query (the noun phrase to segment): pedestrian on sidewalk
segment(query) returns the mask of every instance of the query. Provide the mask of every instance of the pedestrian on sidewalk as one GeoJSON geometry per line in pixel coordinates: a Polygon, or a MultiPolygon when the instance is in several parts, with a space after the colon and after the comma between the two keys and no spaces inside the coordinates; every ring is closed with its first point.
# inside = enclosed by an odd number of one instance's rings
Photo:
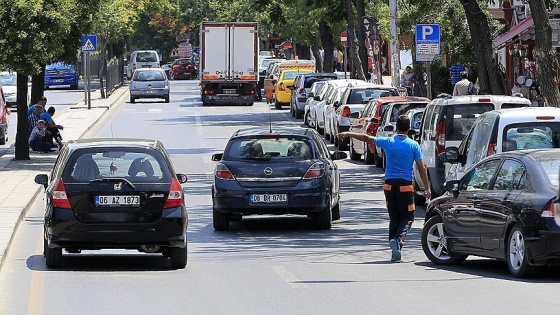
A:
{"type": "Polygon", "coordinates": [[[373,153],[377,146],[384,149],[386,166],[385,171],[385,180],[383,188],[390,220],[389,227],[389,243],[392,250],[391,261],[396,262],[401,262],[401,250],[408,231],[411,227],[414,220],[414,213],[415,209],[414,200],[413,169],[413,165],[415,162],[420,174],[421,178],[426,188],[425,192],[425,196],[428,200],[431,196],[430,186],[425,166],[422,160],[422,154],[419,144],[407,136],[410,129],[410,120],[405,114],[398,117],[396,125],[397,131],[396,135],[389,137],[373,137],[365,134],[350,132],[343,132],[339,134],[341,138],[351,137],[361,141],[367,142],[369,148],[373,153]]]}
{"type": "Polygon", "coordinates": [[[29,145],[33,151],[46,153],[52,151],[50,148],[50,144],[47,140],[46,135],[47,130],[46,129],[46,124],[44,120],[39,120],[37,124],[31,132],[29,139],[29,145]]]}
{"type": "Polygon", "coordinates": [[[28,126],[28,130],[31,131],[37,126],[38,122],[41,118],[40,117],[44,110],[43,106],[39,104],[37,104],[33,106],[33,112],[31,112],[28,116],[28,120],[29,124],[28,126]]]}
{"type": "Polygon", "coordinates": [[[59,131],[64,129],[63,125],[58,125],[54,122],[53,117],[55,113],[55,108],[52,106],[48,108],[47,112],[41,114],[40,119],[45,121],[48,133],[47,136],[47,141],[51,144],[51,148],[59,147],[59,151],[62,147],[62,137],[59,131]],[[56,140],[56,144],[54,143],[56,140]]]}
{"type": "Polygon", "coordinates": [[[28,110],[28,115],[29,115],[34,112],[34,110],[35,106],[39,105],[42,106],[42,112],[46,112],[45,108],[46,110],[47,99],[45,96],[41,96],[39,100],[36,104],[31,105],[28,110]]]}
{"type": "Polygon", "coordinates": [[[453,96],[469,95],[473,95],[478,94],[478,90],[473,82],[469,81],[468,78],[468,74],[465,70],[460,73],[461,80],[455,84],[453,92],[453,96]]]}

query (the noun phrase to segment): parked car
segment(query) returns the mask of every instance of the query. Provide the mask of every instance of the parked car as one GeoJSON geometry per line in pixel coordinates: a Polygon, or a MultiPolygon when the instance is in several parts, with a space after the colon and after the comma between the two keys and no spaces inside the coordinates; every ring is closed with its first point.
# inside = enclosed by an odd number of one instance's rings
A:
{"type": "Polygon", "coordinates": [[[60,63],[48,64],[45,69],[44,81],[44,85],[45,89],[53,87],[69,86],[73,90],[78,89],[79,75],[77,71],[76,65],[70,65],[58,62],[60,63]]]}
{"type": "Polygon", "coordinates": [[[314,121],[311,116],[311,109],[313,105],[312,104],[316,103],[315,98],[315,97],[318,93],[319,89],[323,86],[325,81],[315,81],[311,86],[307,94],[307,97],[304,110],[304,122],[307,127],[314,128],[314,121]]]}
{"type": "Polygon", "coordinates": [[[506,261],[511,274],[516,277],[531,276],[537,272],[539,266],[560,263],[560,226],[555,222],[554,215],[558,192],[558,172],[560,165],[560,149],[539,149],[507,152],[493,155],[482,160],[472,168],[459,180],[451,180],[446,183],[447,193],[431,202],[427,209],[421,240],[424,253],[435,264],[445,265],[458,264],[471,255],[488,257],[506,261]]]}
{"type": "MultiPolygon", "coordinates": [[[[399,94],[398,89],[394,88],[390,89],[375,90],[373,98],[367,104],[358,119],[357,119],[349,126],[349,131],[353,132],[366,134],[372,136],[376,136],[380,120],[383,114],[389,105],[394,102],[413,101],[424,101],[424,98],[408,97],[398,96],[399,94]]],[[[366,164],[374,164],[378,167],[382,167],[382,159],[375,150],[370,149],[366,142],[354,139],[350,139],[349,144],[350,157],[356,160],[360,160],[362,155],[366,164]]]]}
{"type": "Polygon", "coordinates": [[[197,70],[190,58],[179,58],[174,61],[172,66],[171,75],[173,80],[181,79],[185,79],[189,80],[192,79],[196,79],[198,75],[197,70]]]}
{"type": "Polygon", "coordinates": [[[418,134],[420,130],[421,124],[426,107],[421,107],[419,108],[412,109],[406,112],[405,115],[407,115],[410,121],[411,126],[411,130],[414,131],[414,134],[418,134]]]}
{"type": "Polygon", "coordinates": [[[308,69],[296,69],[292,70],[283,70],[279,76],[276,84],[275,93],[275,109],[281,109],[283,105],[290,105],[291,96],[292,92],[291,88],[297,75],[304,73],[311,73],[312,71],[308,69]]]}
{"type": "MultiPolygon", "coordinates": [[[[318,88],[316,93],[314,93],[311,100],[308,99],[309,107],[309,119],[310,123],[316,131],[317,130],[322,135],[324,131],[323,127],[318,127],[317,122],[317,109],[319,105],[324,106],[324,100],[326,96],[326,92],[328,91],[328,84],[323,84],[318,88]]],[[[321,112],[322,115],[322,109],[321,112]]]]}
{"type": "Polygon", "coordinates": [[[62,149],[51,174],[40,174],[35,177],[35,182],[45,187],[44,252],[47,268],[57,268],[63,265],[63,249],[71,253],[78,253],[82,250],[115,249],[131,249],[149,253],[161,253],[170,259],[170,263],[173,268],[184,268],[187,263],[187,214],[181,184],[187,181],[186,175],[175,173],[170,159],[162,143],[158,140],[105,138],[85,139],[67,142],[62,149]]]}
{"type": "MultiPolygon", "coordinates": [[[[393,136],[396,132],[396,124],[398,117],[405,114],[410,110],[418,108],[425,108],[430,101],[429,99],[417,97],[411,99],[411,97],[403,97],[404,101],[393,102],[389,103],[379,122],[376,136],[381,137],[388,137],[393,136]]],[[[383,149],[376,147],[376,153],[381,159],[383,164],[383,168],[385,168],[385,153],[383,149]]]]}
{"type": "Polygon", "coordinates": [[[172,80],[172,69],[173,63],[167,63],[162,65],[161,64],[161,69],[163,69],[165,73],[168,80],[172,80]]]}
{"type": "Polygon", "coordinates": [[[2,85],[0,85],[0,145],[5,145],[8,139],[8,118],[7,120],[8,110],[6,100],[2,85]]]}
{"type": "Polygon", "coordinates": [[[130,79],[134,73],[135,70],[143,68],[159,68],[161,62],[157,51],[153,50],[138,50],[131,53],[129,64],[127,68],[128,74],[127,72],[127,77],[130,79]]]}
{"type": "MultiPolygon", "coordinates": [[[[0,74],[0,84],[3,88],[5,99],[6,106],[16,108],[17,106],[17,73],[13,71],[2,71],[0,74]]],[[[27,96],[27,105],[30,106],[31,92],[31,84],[29,81],[28,85],[27,96]]]]}
{"type": "MultiPolygon", "coordinates": [[[[446,152],[451,151],[455,153],[458,158],[444,161],[452,164],[446,173],[446,180],[457,179],[461,177],[467,169],[485,157],[493,154],[515,150],[549,148],[560,148],[560,109],[553,107],[532,107],[490,111],[483,114],[474,122],[471,130],[458,147],[453,146],[444,148],[446,152]]],[[[445,157],[445,152],[439,155],[445,157]]]]}
{"type": "Polygon", "coordinates": [[[310,88],[313,83],[317,81],[326,81],[334,79],[338,79],[335,73],[302,73],[297,76],[294,80],[293,86],[290,89],[292,90],[290,104],[290,110],[292,117],[302,118],[305,110],[305,104],[307,100],[307,95],[310,88]]]}
{"type": "Polygon", "coordinates": [[[329,115],[331,123],[326,125],[331,127],[329,134],[333,135],[331,138],[335,146],[342,150],[348,150],[349,148],[350,139],[348,138],[341,141],[338,136],[339,132],[349,131],[350,126],[359,116],[365,107],[365,106],[374,96],[379,95],[379,91],[384,91],[394,89],[391,87],[367,83],[369,84],[352,85],[348,87],[342,95],[339,103],[335,103],[331,115],[329,115]]]}
{"type": "Polygon", "coordinates": [[[330,229],[332,221],[340,219],[340,172],[334,160],[346,158],[346,153],[338,151],[331,154],[324,142],[314,130],[307,128],[284,128],[275,130],[249,129],[237,130],[229,140],[223,153],[213,154],[212,161],[217,161],[212,188],[213,210],[213,225],[215,230],[228,230],[231,220],[240,220],[243,216],[259,214],[292,214],[307,215],[315,219],[318,229],[330,229]]]}
{"type": "Polygon", "coordinates": [[[169,81],[166,76],[164,71],[160,68],[143,68],[135,71],[130,82],[130,102],[135,103],[136,99],[143,98],[163,98],[167,104],[170,102],[170,88],[169,81]]]}
{"type": "MultiPolygon", "coordinates": [[[[426,108],[418,140],[420,144],[424,163],[426,166],[431,187],[432,197],[440,196],[443,190],[446,172],[450,164],[439,161],[437,157],[447,146],[458,146],[463,139],[470,131],[476,118],[486,112],[496,109],[502,109],[531,106],[530,100],[520,97],[492,95],[477,95],[455,96],[444,95],[431,101],[426,108]]],[[[424,204],[423,194],[424,186],[416,167],[414,167],[415,192],[417,197],[417,204],[424,204]]]]}

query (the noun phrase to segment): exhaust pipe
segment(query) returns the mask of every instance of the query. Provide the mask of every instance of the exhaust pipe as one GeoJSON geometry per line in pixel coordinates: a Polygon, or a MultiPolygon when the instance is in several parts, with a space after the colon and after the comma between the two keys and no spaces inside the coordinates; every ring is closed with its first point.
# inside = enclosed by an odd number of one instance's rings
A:
{"type": "Polygon", "coordinates": [[[140,246],[140,251],[148,253],[154,253],[159,251],[161,247],[157,245],[144,245],[140,246]]]}

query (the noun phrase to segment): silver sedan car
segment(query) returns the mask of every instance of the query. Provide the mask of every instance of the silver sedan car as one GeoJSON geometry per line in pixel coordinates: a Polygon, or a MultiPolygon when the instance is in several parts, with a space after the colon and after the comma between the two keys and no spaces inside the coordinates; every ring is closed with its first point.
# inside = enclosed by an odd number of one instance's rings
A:
{"type": "Polygon", "coordinates": [[[130,83],[130,102],[135,103],[136,99],[143,98],[163,98],[167,104],[170,100],[170,85],[164,70],[160,68],[143,68],[135,70],[130,83]]]}

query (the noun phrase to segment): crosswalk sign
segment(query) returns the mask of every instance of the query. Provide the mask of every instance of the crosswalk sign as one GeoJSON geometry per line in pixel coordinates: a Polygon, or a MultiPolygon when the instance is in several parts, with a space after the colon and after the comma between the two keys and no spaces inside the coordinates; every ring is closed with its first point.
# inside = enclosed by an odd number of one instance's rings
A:
{"type": "Polygon", "coordinates": [[[82,38],[82,42],[81,51],[84,52],[92,52],[97,50],[97,35],[83,35],[82,38]]]}

